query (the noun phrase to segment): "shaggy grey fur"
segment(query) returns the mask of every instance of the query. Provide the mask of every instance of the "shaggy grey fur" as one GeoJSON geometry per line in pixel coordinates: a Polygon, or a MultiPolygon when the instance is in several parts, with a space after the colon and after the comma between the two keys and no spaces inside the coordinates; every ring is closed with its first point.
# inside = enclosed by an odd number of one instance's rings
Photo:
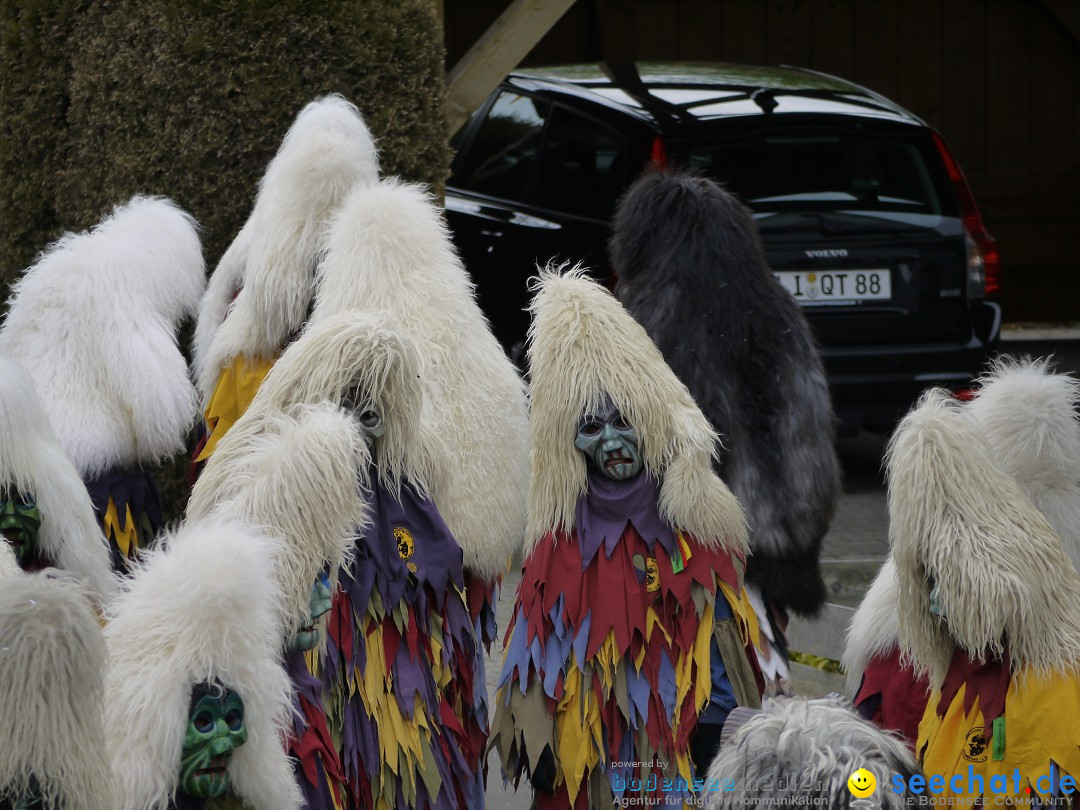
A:
{"type": "Polygon", "coordinates": [[[921,772],[902,740],[888,735],[857,715],[842,699],[835,695],[823,698],[776,698],[765,702],[764,711],[746,722],[722,749],[709,768],[703,799],[707,810],[752,807],[756,805],[822,807],[832,810],[859,806],[847,785],[852,772],[864,767],[873,773],[877,786],[871,807],[888,809],[908,807],[908,795],[894,792],[890,783],[897,773],[905,780],[921,772]]]}
{"type": "Polygon", "coordinates": [[[803,614],[814,614],[824,602],[825,588],[817,566],[821,542],[831,520],[840,490],[839,466],[834,449],[834,421],[826,379],[810,327],[791,295],[775,280],[765,260],[750,211],[713,181],[685,173],[649,172],[633,184],[619,204],[610,249],[613,269],[617,277],[616,295],[650,335],[722,439],[724,445],[715,467],[746,510],[752,555],[746,573],[775,605],[803,614]]]}

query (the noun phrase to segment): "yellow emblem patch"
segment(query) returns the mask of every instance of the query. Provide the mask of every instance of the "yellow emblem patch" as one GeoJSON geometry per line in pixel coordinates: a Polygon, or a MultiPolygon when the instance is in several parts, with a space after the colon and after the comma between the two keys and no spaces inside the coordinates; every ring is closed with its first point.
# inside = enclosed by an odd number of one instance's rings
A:
{"type": "Polygon", "coordinates": [[[401,559],[407,563],[407,567],[411,572],[415,573],[417,569],[414,563],[410,562],[415,550],[414,539],[406,527],[395,527],[393,531],[398,552],[401,559]]]}
{"type": "Polygon", "coordinates": [[[647,588],[647,592],[654,592],[658,591],[660,587],[659,578],[659,570],[655,558],[649,557],[646,561],[646,573],[645,580],[647,588]]]}

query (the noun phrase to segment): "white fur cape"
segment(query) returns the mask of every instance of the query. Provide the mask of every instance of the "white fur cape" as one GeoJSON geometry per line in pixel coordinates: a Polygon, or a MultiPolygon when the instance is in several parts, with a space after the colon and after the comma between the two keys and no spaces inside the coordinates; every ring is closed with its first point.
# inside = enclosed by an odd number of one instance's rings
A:
{"type": "Polygon", "coordinates": [[[105,643],[88,593],[72,578],[54,571],[25,574],[19,571],[2,580],[0,590],[0,795],[24,796],[32,776],[40,784],[44,807],[50,810],[115,810],[114,783],[105,744],[102,710],[106,661],[105,643]]]}
{"type": "Polygon", "coordinates": [[[43,518],[37,538],[41,551],[51,564],[81,579],[99,604],[103,604],[115,590],[108,545],[97,521],[91,500],[77,471],[57,441],[31,377],[20,365],[8,358],[0,357],[0,487],[12,482],[21,493],[33,495],[43,518]]]}
{"type": "Polygon", "coordinates": [[[177,788],[182,749],[193,686],[212,680],[235,690],[243,701],[248,740],[236,750],[228,769],[233,791],[253,810],[297,810],[303,803],[282,741],[289,719],[290,681],[279,660],[283,632],[278,619],[281,595],[273,576],[273,559],[279,544],[241,524],[216,518],[186,524],[175,539],[166,538],[160,547],[150,552],[113,606],[105,633],[111,662],[106,691],[107,740],[121,797],[116,806],[122,810],[164,810],[177,788]]]}
{"type": "Polygon", "coordinates": [[[52,245],[13,287],[9,313],[0,335],[0,351],[18,360],[32,375],[59,441],[84,479],[116,466],[155,462],[181,450],[195,414],[195,394],[175,335],[181,319],[194,313],[205,282],[205,270],[194,219],[164,198],[136,196],[88,232],[67,235],[52,245]]]}
{"type": "Polygon", "coordinates": [[[322,227],[353,185],[374,183],[379,173],[374,141],[354,105],[334,94],[311,102],[300,112],[263,176],[251,215],[217,266],[201,304],[194,341],[194,370],[204,404],[210,396],[223,368],[240,354],[271,359],[279,353],[291,334],[303,325],[311,302],[322,227]]]}
{"type": "Polygon", "coordinates": [[[187,509],[187,520],[196,520],[213,514],[228,515],[257,527],[282,543],[282,553],[275,558],[276,574],[283,595],[281,620],[287,639],[299,629],[308,613],[312,584],[325,568],[333,574],[344,564],[354,536],[355,527],[363,525],[365,517],[358,491],[358,470],[366,469],[369,454],[353,418],[331,403],[291,408],[289,413],[249,409],[223,441],[195,485],[187,509]],[[257,428],[249,430],[246,421],[257,421],[257,428]]]}
{"type": "Polygon", "coordinates": [[[1061,539],[1015,481],[1001,468],[977,425],[947,391],[936,389],[926,393],[916,408],[904,418],[890,442],[887,454],[891,551],[897,571],[900,652],[920,673],[927,673],[936,689],[941,683],[957,646],[976,659],[1001,653],[1006,639],[1015,669],[1076,671],[1080,666],[1080,578],[1067,556],[1061,539]],[[931,579],[938,584],[947,627],[929,612],[931,579]]]}
{"type": "Polygon", "coordinates": [[[418,186],[387,180],[369,187],[356,187],[334,216],[325,242],[326,256],[320,266],[313,323],[347,309],[385,311],[414,338],[421,358],[425,406],[422,423],[447,446],[450,466],[446,475],[431,481],[431,498],[462,548],[466,567],[488,581],[500,576],[514,552],[520,548],[524,530],[527,486],[528,422],[525,386],[490,329],[476,302],[472,284],[453,247],[446,225],[428,193],[418,186]]]}
{"type": "Polygon", "coordinates": [[[5,543],[0,543],[0,581],[21,571],[13,551],[9,544],[5,543]]]}
{"type": "Polygon", "coordinates": [[[820,801],[819,807],[838,808],[855,807],[847,782],[853,772],[863,767],[871,771],[878,782],[873,807],[907,808],[907,797],[889,790],[889,784],[896,774],[906,777],[922,773],[903,742],[860,718],[837,695],[823,698],[779,697],[765,701],[762,712],[747,720],[728,744],[723,745],[709,768],[706,783],[715,786],[701,793],[706,809],[745,808],[760,804],[813,806],[811,801],[820,801]]]}
{"type": "Polygon", "coordinates": [[[1015,361],[1003,358],[981,380],[977,396],[965,408],[981,427],[995,457],[1007,473],[1014,478],[1059,534],[1075,567],[1080,570],[1080,409],[1080,380],[1066,374],[1053,373],[1047,361],[1015,361]]]}
{"type": "Polygon", "coordinates": [[[576,268],[562,275],[550,269],[543,272],[531,308],[533,319],[529,334],[531,385],[531,466],[527,554],[550,529],[573,527],[577,500],[587,490],[586,460],[573,444],[582,412],[597,407],[606,394],[637,431],[646,472],[660,482],[660,513],[670,524],[690,533],[701,543],[743,553],[747,552],[747,531],[743,512],[735,496],[713,471],[712,462],[719,439],[685,387],[673,373],[646,332],[608,291],[576,268]]]}
{"type": "MultiPolygon", "coordinates": [[[[1080,382],[1068,375],[1053,373],[1047,361],[1016,361],[1001,357],[980,380],[978,394],[961,409],[977,423],[998,463],[1016,482],[1060,536],[1074,565],[1080,571],[1080,423],[1076,409],[1080,394],[1080,382]]],[[[896,647],[899,639],[895,566],[888,558],[856,613],[849,628],[843,664],[849,678],[849,688],[856,689],[872,656],[896,647]]]]}

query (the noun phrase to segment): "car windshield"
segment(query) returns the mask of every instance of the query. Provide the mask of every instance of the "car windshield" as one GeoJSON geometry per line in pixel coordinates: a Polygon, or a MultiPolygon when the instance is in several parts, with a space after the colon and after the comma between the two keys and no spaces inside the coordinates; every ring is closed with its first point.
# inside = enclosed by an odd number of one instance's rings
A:
{"type": "Polygon", "coordinates": [[[780,134],[762,137],[760,131],[753,138],[717,139],[672,144],[674,159],[719,181],[756,212],[860,210],[858,211],[940,215],[948,213],[942,210],[940,182],[933,177],[920,145],[893,135],[844,134],[780,134]]]}

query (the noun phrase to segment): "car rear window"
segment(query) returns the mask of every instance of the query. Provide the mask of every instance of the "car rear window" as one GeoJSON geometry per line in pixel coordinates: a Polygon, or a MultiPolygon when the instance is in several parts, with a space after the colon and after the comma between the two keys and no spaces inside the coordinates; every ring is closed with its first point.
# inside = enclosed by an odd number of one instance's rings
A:
{"type": "Polygon", "coordinates": [[[751,139],[715,139],[671,145],[677,160],[714,178],[755,211],[820,210],[853,210],[939,215],[950,213],[943,190],[936,153],[914,140],[888,134],[806,133],[795,132],[763,135],[759,132],[751,139]]]}

